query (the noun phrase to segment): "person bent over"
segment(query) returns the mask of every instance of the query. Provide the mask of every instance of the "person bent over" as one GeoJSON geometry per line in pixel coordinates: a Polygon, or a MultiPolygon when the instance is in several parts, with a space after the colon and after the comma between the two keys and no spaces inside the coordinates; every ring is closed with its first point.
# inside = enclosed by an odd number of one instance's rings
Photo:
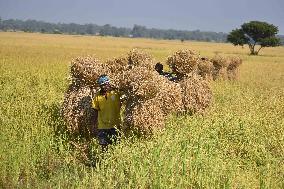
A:
{"type": "Polygon", "coordinates": [[[121,122],[120,113],[121,104],[120,100],[120,96],[119,92],[115,90],[111,87],[109,79],[107,75],[103,75],[98,78],[98,83],[100,87],[100,89],[95,95],[92,101],[92,106],[95,110],[95,123],[93,124],[98,124],[97,127],[98,128],[97,133],[97,138],[99,143],[102,147],[103,151],[105,151],[106,150],[108,145],[114,143],[112,142],[116,142],[118,134],[117,130],[120,126],[121,122]]]}

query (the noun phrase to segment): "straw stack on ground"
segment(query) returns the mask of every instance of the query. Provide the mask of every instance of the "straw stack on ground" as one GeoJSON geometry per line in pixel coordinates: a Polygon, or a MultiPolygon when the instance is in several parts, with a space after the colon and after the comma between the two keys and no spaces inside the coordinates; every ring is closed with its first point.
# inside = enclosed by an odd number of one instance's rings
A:
{"type": "Polygon", "coordinates": [[[214,56],[210,61],[213,63],[214,68],[213,71],[213,78],[214,80],[221,79],[226,80],[228,77],[227,72],[227,68],[229,64],[228,59],[219,55],[214,56]]]}
{"type": "Polygon", "coordinates": [[[159,85],[159,89],[160,89],[156,96],[153,99],[154,102],[160,107],[162,111],[165,116],[169,115],[169,114],[183,111],[182,96],[183,98],[181,86],[178,84],[174,82],[169,81],[168,79],[162,76],[159,76],[160,78],[159,82],[156,83],[159,85]]]}
{"type": "Polygon", "coordinates": [[[128,61],[128,65],[129,63],[130,68],[134,66],[140,66],[145,67],[150,70],[152,70],[154,68],[155,64],[152,57],[148,54],[147,53],[137,49],[132,49],[127,55],[128,61]]]}
{"type": "Polygon", "coordinates": [[[178,76],[178,82],[180,86],[182,97],[182,111],[192,114],[195,113],[203,113],[210,104],[212,100],[212,93],[210,89],[209,84],[206,80],[211,80],[212,76],[213,68],[213,64],[206,58],[199,58],[201,57],[190,50],[179,50],[167,59],[167,64],[172,68],[174,73],[178,76]]]}
{"type": "Polygon", "coordinates": [[[242,62],[241,58],[237,57],[228,57],[228,61],[229,63],[227,69],[227,75],[229,80],[237,80],[239,75],[239,67],[242,63],[242,62]]]}
{"type": "Polygon", "coordinates": [[[204,58],[201,58],[198,64],[198,69],[197,74],[199,75],[206,80],[213,80],[213,73],[214,67],[212,62],[207,58],[203,57],[204,58]]]}
{"type": "Polygon", "coordinates": [[[105,68],[104,70],[104,66],[100,60],[95,57],[87,56],[89,57],[83,57],[85,58],[80,57],[73,59],[71,63],[71,73],[70,71],[71,78],[71,82],[79,85],[83,85],[96,86],[97,84],[96,79],[98,78],[99,74],[107,72],[105,68]]]}
{"type": "Polygon", "coordinates": [[[91,98],[92,94],[96,92],[95,90],[87,86],[76,86],[73,84],[71,84],[65,95],[62,112],[65,120],[67,124],[67,128],[69,132],[73,134],[75,136],[80,136],[91,137],[94,117],[94,111],[91,106],[91,98]]]}
{"type": "Polygon", "coordinates": [[[104,74],[108,73],[108,69],[105,66],[100,60],[95,57],[88,56],[84,58],[80,57],[73,59],[71,63],[70,82],[68,89],[65,94],[63,103],[62,112],[64,118],[67,124],[67,128],[69,132],[76,136],[79,135],[87,137],[90,137],[92,132],[91,128],[93,127],[94,123],[93,121],[94,111],[91,106],[92,96],[96,93],[97,89],[97,79],[100,74],[104,74]]]}
{"type": "Polygon", "coordinates": [[[177,75],[178,79],[179,80],[180,80],[186,75],[193,72],[197,72],[198,64],[200,60],[200,58],[197,54],[190,50],[178,50],[180,51],[176,51],[172,56],[169,56],[166,62],[167,65],[172,69],[173,73],[177,75]]]}
{"type": "Polygon", "coordinates": [[[125,130],[130,129],[147,135],[162,129],[164,126],[164,117],[175,110],[178,110],[181,106],[181,96],[180,89],[173,83],[171,86],[169,81],[165,78],[157,73],[154,69],[155,64],[152,58],[146,53],[136,49],[129,52],[128,54],[129,68],[123,75],[124,81],[121,82],[124,84],[124,89],[122,89],[127,98],[126,103],[124,121],[125,130]],[[176,100],[173,98],[176,96],[176,100]]]}
{"type": "Polygon", "coordinates": [[[213,96],[211,90],[207,81],[205,80],[200,76],[194,73],[190,74],[184,79],[180,82],[181,90],[182,88],[183,98],[183,102],[184,110],[185,112],[190,114],[197,113],[204,113],[206,108],[208,108],[213,98],[213,96]]]}
{"type": "MultiPolygon", "coordinates": [[[[93,111],[91,107],[92,92],[93,94],[97,88],[97,80],[100,75],[105,74],[109,76],[112,84],[115,88],[126,95],[126,102],[129,104],[135,104],[135,106],[126,105],[131,108],[131,111],[126,111],[125,117],[131,117],[132,123],[131,128],[140,128],[137,130],[149,133],[153,131],[154,125],[145,123],[155,123],[156,127],[160,128],[165,124],[156,122],[164,119],[162,113],[158,119],[157,115],[148,117],[149,112],[145,111],[150,104],[145,103],[146,108],[142,105],[145,101],[153,98],[158,94],[160,86],[157,84],[160,77],[154,70],[154,62],[148,54],[135,49],[128,53],[127,57],[116,58],[111,60],[107,60],[105,64],[94,57],[78,58],[74,59],[71,64],[71,83],[65,95],[63,106],[63,115],[67,123],[69,132],[76,134],[87,135],[93,123],[93,111]],[[144,119],[145,124],[140,124],[142,119],[144,119]],[[140,116],[136,116],[139,112],[140,116]],[[94,91],[91,87],[96,89],[94,91]]],[[[151,108],[157,111],[152,113],[163,112],[157,104],[155,108],[151,108]]]]}
{"type": "Polygon", "coordinates": [[[151,134],[155,132],[163,130],[165,125],[164,120],[164,116],[163,112],[159,106],[159,103],[158,103],[151,99],[151,100],[144,101],[144,102],[134,107],[132,115],[133,115],[133,124],[134,128],[132,129],[138,129],[138,132],[140,132],[147,135],[151,134]]]}
{"type": "Polygon", "coordinates": [[[159,75],[154,69],[155,61],[147,53],[134,49],[128,53],[125,57],[111,59],[104,62],[99,61],[98,59],[93,57],[79,58],[73,60],[71,67],[71,83],[65,95],[63,106],[63,115],[69,126],[69,131],[75,133],[86,133],[85,128],[90,128],[93,123],[93,111],[91,107],[91,98],[97,90],[97,80],[100,75],[105,74],[110,77],[111,83],[118,91],[125,95],[124,130],[132,130],[140,132],[144,134],[150,134],[163,129],[165,116],[174,113],[184,111],[193,113],[198,112],[202,112],[208,106],[212,96],[211,92],[206,82],[199,77],[191,74],[196,72],[198,67],[199,56],[188,50],[176,52],[174,55],[168,58],[168,64],[175,68],[176,74],[182,75],[184,79],[177,83],[171,82],[164,77],[159,75]]]}

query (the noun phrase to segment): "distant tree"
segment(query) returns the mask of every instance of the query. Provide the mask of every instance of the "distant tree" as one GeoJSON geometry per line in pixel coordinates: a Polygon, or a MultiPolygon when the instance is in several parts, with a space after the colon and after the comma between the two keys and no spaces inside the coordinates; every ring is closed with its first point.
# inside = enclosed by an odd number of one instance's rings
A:
{"type": "Polygon", "coordinates": [[[86,33],[89,34],[94,34],[94,26],[91,24],[87,24],[86,27],[86,33]]]}
{"type": "Polygon", "coordinates": [[[278,32],[278,28],[275,26],[271,24],[265,22],[255,21],[251,21],[251,22],[243,24],[240,29],[236,29],[231,31],[227,37],[227,41],[231,42],[231,43],[236,46],[237,45],[244,46],[246,43],[249,47],[251,56],[252,55],[258,55],[259,51],[264,47],[272,47],[279,46],[280,44],[280,39],[275,36],[278,32]],[[256,49],[256,45],[260,45],[260,46],[257,51],[256,49]]]}
{"type": "Polygon", "coordinates": [[[107,24],[103,26],[102,27],[99,33],[101,34],[99,35],[106,36],[112,36],[113,34],[113,27],[109,24],[107,24]]]}
{"type": "Polygon", "coordinates": [[[146,27],[145,26],[135,25],[134,26],[131,32],[131,33],[133,36],[134,37],[139,37],[137,38],[142,37],[147,37],[148,31],[146,27]]]}

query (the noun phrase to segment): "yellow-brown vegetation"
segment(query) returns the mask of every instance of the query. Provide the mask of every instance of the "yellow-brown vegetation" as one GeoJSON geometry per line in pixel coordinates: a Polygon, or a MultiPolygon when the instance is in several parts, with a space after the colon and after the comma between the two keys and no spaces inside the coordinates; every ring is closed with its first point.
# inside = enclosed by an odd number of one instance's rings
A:
{"type": "Polygon", "coordinates": [[[195,113],[202,113],[209,106],[212,99],[212,93],[207,82],[195,74],[199,59],[191,50],[182,50],[177,52],[172,56],[168,58],[168,64],[175,68],[178,74],[183,74],[184,76],[178,84],[173,82],[168,81],[165,77],[160,76],[154,69],[154,60],[146,53],[137,49],[133,49],[124,57],[107,60],[106,63],[99,61],[99,59],[90,57],[83,58],[79,57],[73,60],[71,64],[71,84],[65,96],[65,100],[63,104],[63,115],[68,125],[69,131],[78,133],[82,128],[86,127],[94,122],[90,105],[91,103],[93,88],[97,88],[96,82],[99,76],[105,74],[109,76],[113,87],[125,95],[126,99],[126,105],[124,130],[135,129],[133,130],[140,131],[144,134],[152,134],[156,129],[161,130],[165,125],[164,121],[166,116],[172,113],[186,112],[195,113]],[[73,87],[75,83],[79,85],[79,89],[73,87]],[[82,103],[89,103],[89,106],[82,106],[82,103]],[[82,98],[89,100],[82,102],[82,98]]]}
{"type": "MultiPolygon", "coordinates": [[[[249,56],[246,48],[236,47],[227,43],[210,43],[190,41],[161,40],[67,35],[57,35],[30,33],[0,32],[0,184],[0,188],[189,188],[283,188],[284,167],[283,160],[284,144],[283,140],[284,132],[284,63],[284,47],[264,48],[260,56],[249,56]],[[95,139],[85,146],[70,143],[69,135],[62,129],[66,124],[62,118],[60,108],[64,99],[64,94],[70,83],[68,79],[70,72],[70,60],[76,57],[85,57],[96,54],[104,64],[111,57],[119,57],[134,48],[145,51],[158,61],[163,62],[167,56],[181,49],[192,49],[210,59],[217,54],[223,57],[239,56],[243,61],[238,80],[231,82],[227,80],[217,80],[209,84],[213,94],[214,100],[205,117],[198,114],[179,116],[172,115],[166,119],[163,133],[144,140],[136,137],[122,138],[119,144],[110,147],[108,152],[100,155],[99,147],[95,139]],[[85,158],[91,164],[86,164],[85,158]],[[83,154],[82,159],[77,158],[83,154]]],[[[73,86],[79,90],[90,91],[73,86]]],[[[146,99],[143,103],[153,99],[146,99]]]]}

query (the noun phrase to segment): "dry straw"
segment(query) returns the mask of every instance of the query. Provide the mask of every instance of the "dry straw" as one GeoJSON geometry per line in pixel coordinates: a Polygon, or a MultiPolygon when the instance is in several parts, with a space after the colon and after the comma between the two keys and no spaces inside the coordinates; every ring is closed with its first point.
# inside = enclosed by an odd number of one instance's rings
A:
{"type": "Polygon", "coordinates": [[[211,80],[213,71],[213,63],[206,58],[201,58],[191,50],[179,50],[167,59],[167,64],[172,68],[174,73],[178,75],[178,82],[180,86],[182,101],[182,107],[184,112],[189,113],[204,113],[205,109],[209,106],[213,98],[211,90],[209,84],[206,80],[211,80]]]}
{"type": "Polygon", "coordinates": [[[168,79],[162,76],[159,76],[160,78],[158,82],[156,83],[159,85],[159,89],[160,89],[156,96],[153,98],[153,102],[159,106],[165,115],[169,115],[169,114],[182,111],[182,106],[183,108],[182,101],[182,90],[179,84],[169,81],[168,79]]]}
{"type": "Polygon", "coordinates": [[[239,67],[242,63],[242,59],[238,57],[228,57],[228,60],[229,64],[227,68],[227,73],[229,81],[230,80],[237,80],[239,76],[239,67]]]}
{"type": "Polygon", "coordinates": [[[214,67],[213,72],[213,78],[214,80],[221,79],[226,80],[228,77],[227,72],[227,68],[229,64],[228,59],[219,55],[215,55],[211,60],[211,63],[212,61],[214,67]]]}
{"type": "Polygon", "coordinates": [[[123,57],[119,58],[116,58],[109,60],[106,61],[105,68],[107,71],[106,75],[107,74],[109,76],[111,83],[112,86],[117,89],[124,89],[124,87],[126,87],[124,80],[125,82],[125,73],[129,68],[128,62],[127,58],[123,57]]]}
{"type": "Polygon", "coordinates": [[[125,119],[127,125],[129,125],[129,126],[132,131],[140,133],[144,135],[149,135],[162,130],[163,129],[165,124],[164,121],[164,116],[163,112],[156,102],[152,99],[145,101],[136,104],[129,109],[128,108],[129,113],[126,116],[127,119],[125,119]]]}
{"type": "MultiPolygon", "coordinates": [[[[134,91],[132,93],[128,93],[128,99],[126,103],[125,113],[124,126],[126,130],[131,129],[140,132],[144,134],[150,134],[156,131],[161,130],[164,126],[164,117],[169,114],[174,112],[181,111],[182,105],[182,95],[180,85],[169,81],[165,78],[152,71],[148,71],[147,75],[154,76],[147,79],[143,81],[145,85],[139,90],[148,92],[142,94],[146,95],[150,96],[143,96],[140,92],[134,91]],[[155,93],[149,93],[153,87],[155,89],[155,93]]],[[[142,83],[139,80],[137,84],[142,83]]],[[[139,74],[144,73],[143,71],[139,74]]]]}
{"type": "Polygon", "coordinates": [[[96,91],[87,86],[83,86],[79,87],[73,85],[75,84],[70,84],[69,88],[65,94],[63,105],[62,113],[65,120],[67,124],[67,128],[69,132],[77,136],[79,135],[89,137],[91,136],[93,125],[94,127],[94,121],[93,123],[94,117],[94,111],[91,106],[91,97],[96,91]]]}
{"type": "Polygon", "coordinates": [[[200,59],[199,55],[198,55],[192,51],[187,49],[188,50],[181,50],[177,51],[171,56],[169,56],[166,62],[172,70],[178,77],[178,79],[182,79],[184,75],[185,75],[192,72],[196,72],[198,67],[198,62],[199,64],[200,59]]]}
{"type": "Polygon", "coordinates": [[[71,78],[72,82],[76,83],[80,83],[84,85],[96,86],[97,83],[96,80],[99,75],[105,73],[106,71],[101,61],[98,59],[94,57],[89,56],[84,58],[80,57],[77,58],[72,60],[71,65],[71,78]]]}
{"type": "MultiPolygon", "coordinates": [[[[97,88],[97,80],[100,75],[105,74],[109,76],[112,84],[116,89],[124,93],[127,99],[128,107],[131,107],[131,111],[125,111],[125,117],[131,117],[132,123],[133,124],[138,127],[139,119],[147,117],[148,122],[152,122],[156,125],[160,127],[163,123],[156,124],[155,118],[147,116],[147,111],[143,112],[142,110],[144,110],[141,105],[144,101],[154,98],[160,90],[160,85],[157,84],[160,77],[154,70],[154,62],[149,55],[141,51],[134,49],[128,53],[126,57],[116,58],[109,60],[104,63],[95,58],[90,56],[83,58],[80,57],[73,60],[71,64],[71,83],[65,95],[63,106],[63,115],[67,123],[69,132],[78,133],[88,135],[89,130],[94,123],[92,119],[93,111],[91,107],[91,95],[96,91],[91,91],[91,87],[97,88]],[[137,116],[137,111],[142,115],[137,116]],[[134,110],[135,114],[131,114],[134,110]]],[[[152,125],[151,133],[156,128],[152,125]]],[[[145,132],[144,130],[138,129],[139,130],[145,132]]],[[[147,129],[148,132],[151,129],[147,129]]]]}
{"type": "Polygon", "coordinates": [[[213,72],[213,78],[214,80],[219,79],[221,79],[226,80],[224,79],[234,80],[238,79],[239,71],[239,67],[242,63],[242,62],[241,58],[234,56],[236,57],[223,57],[219,55],[217,55],[211,59],[212,62],[214,67],[213,72]]]}
{"type": "Polygon", "coordinates": [[[212,80],[213,78],[213,73],[214,67],[212,62],[207,58],[203,57],[203,59],[202,57],[198,64],[198,72],[197,70],[198,75],[199,75],[203,78],[207,80],[212,80]]]}
{"type": "Polygon", "coordinates": [[[157,85],[157,82],[159,75],[153,71],[144,68],[144,67],[137,66],[125,72],[123,76],[124,76],[124,81],[122,81],[122,82],[127,90],[123,92],[125,92],[127,96],[135,96],[139,98],[140,99],[150,99],[154,97],[159,91],[159,85],[157,85]]]}
{"type": "Polygon", "coordinates": [[[134,49],[124,57],[107,60],[105,63],[100,61],[96,57],[77,58],[72,61],[71,70],[71,83],[65,95],[63,106],[63,115],[69,127],[70,132],[82,134],[88,134],[94,123],[93,116],[93,110],[91,107],[91,98],[96,91],[98,77],[103,74],[107,74],[110,77],[111,83],[114,87],[126,96],[124,118],[124,129],[127,130],[131,129],[146,134],[150,134],[156,131],[162,130],[165,124],[164,122],[165,116],[172,113],[184,111],[193,113],[198,112],[203,112],[210,102],[212,95],[207,83],[195,74],[199,67],[199,72],[209,74],[210,67],[209,63],[198,67],[199,60],[199,56],[189,50],[181,50],[176,52],[173,56],[169,57],[167,63],[173,68],[175,68],[176,74],[182,75],[184,79],[177,83],[171,82],[164,77],[159,75],[154,69],[155,61],[145,52],[134,49]]]}
{"type": "Polygon", "coordinates": [[[131,67],[136,66],[140,66],[145,67],[150,70],[154,69],[155,63],[153,60],[153,58],[147,53],[143,51],[137,49],[133,49],[127,54],[129,66],[131,67]]]}
{"type": "Polygon", "coordinates": [[[182,90],[183,96],[183,101],[184,111],[191,114],[194,113],[204,113],[205,109],[209,106],[212,100],[213,96],[210,88],[208,82],[198,75],[194,73],[190,74],[188,77],[181,81],[180,84],[182,90]]]}

